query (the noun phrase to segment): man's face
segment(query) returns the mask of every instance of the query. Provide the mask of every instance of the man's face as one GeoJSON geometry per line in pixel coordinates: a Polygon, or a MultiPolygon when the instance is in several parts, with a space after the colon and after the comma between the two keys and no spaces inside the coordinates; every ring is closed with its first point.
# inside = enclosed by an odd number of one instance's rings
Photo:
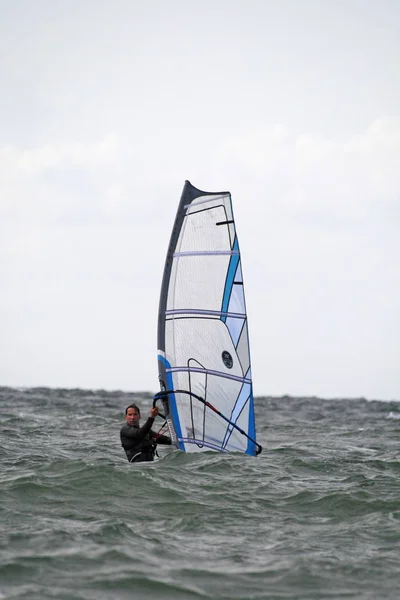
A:
{"type": "Polygon", "coordinates": [[[125,418],[127,422],[130,426],[135,426],[139,425],[140,417],[140,415],[136,408],[129,408],[125,417],[125,418]]]}

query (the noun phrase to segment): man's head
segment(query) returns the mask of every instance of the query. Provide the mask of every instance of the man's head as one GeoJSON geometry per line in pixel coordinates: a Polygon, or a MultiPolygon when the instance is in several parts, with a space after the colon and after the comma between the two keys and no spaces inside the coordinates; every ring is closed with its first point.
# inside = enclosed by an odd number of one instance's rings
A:
{"type": "Polygon", "coordinates": [[[131,404],[126,408],[125,413],[125,419],[129,425],[133,426],[137,426],[139,424],[140,420],[140,411],[139,407],[135,404],[131,404]]]}

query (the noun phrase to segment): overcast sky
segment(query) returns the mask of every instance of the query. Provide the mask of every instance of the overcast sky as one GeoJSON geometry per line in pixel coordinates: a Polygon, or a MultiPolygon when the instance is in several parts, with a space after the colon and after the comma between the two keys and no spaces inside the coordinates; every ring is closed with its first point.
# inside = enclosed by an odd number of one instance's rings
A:
{"type": "Polygon", "coordinates": [[[248,312],[255,395],[279,394],[400,399],[400,2],[396,0],[114,0],[0,0],[0,385],[76,387],[157,391],[156,329],[160,284],[169,237],[185,178],[202,190],[231,190],[241,250],[248,312]]]}

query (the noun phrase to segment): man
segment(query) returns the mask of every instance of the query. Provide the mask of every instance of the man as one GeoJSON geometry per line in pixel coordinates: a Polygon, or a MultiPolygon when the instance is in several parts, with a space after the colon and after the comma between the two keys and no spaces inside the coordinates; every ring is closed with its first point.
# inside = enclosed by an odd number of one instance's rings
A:
{"type": "Polygon", "coordinates": [[[122,427],[120,433],[121,443],[126,453],[127,458],[129,462],[134,462],[153,461],[156,447],[156,444],[160,444],[171,445],[171,439],[164,435],[159,435],[151,430],[155,418],[158,414],[158,408],[155,407],[150,410],[150,416],[142,427],[140,427],[140,408],[135,404],[130,404],[125,411],[125,418],[126,422],[122,427]]]}

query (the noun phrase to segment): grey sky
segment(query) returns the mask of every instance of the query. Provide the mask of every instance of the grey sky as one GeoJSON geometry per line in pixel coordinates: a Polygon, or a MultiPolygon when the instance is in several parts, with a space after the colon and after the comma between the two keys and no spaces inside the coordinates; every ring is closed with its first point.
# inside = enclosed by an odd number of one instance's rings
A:
{"type": "Polygon", "coordinates": [[[6,385],[45,385],[157,390],[156,329],[159,290],[168,239],[185,178],[201,189],[232,191],[242,256],[248,310],[255,393],[400,398],[400,167],[400,3],[396,1],[177,1],[0,1],[0,339],[0,383],[6,385]]]}

